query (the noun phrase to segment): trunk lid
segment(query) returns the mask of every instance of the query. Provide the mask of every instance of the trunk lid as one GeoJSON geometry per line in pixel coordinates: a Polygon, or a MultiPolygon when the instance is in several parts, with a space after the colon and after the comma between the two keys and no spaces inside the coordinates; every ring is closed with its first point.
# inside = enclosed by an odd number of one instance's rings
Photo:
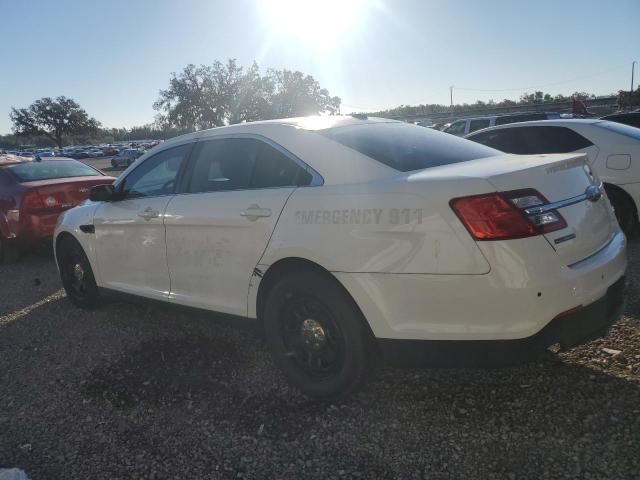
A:
{"type": "Polygon", "coordinates": [[[437,174],[451,174],[457,169],[456,176],[484,178],[499,192],[533,188],[544,196],[549,204],[568,200],[567,205],[561,204],[554,210],[561,214],[568,224],[565,228],[544,234],[546,239],[565,265],[571,265],[596,253],[607,244],[618,229],[615,216],[603,189],[600,198],[587,199],[585,195],[588,188],[593,195],[594,186],[600,186],[600,181],[592,170],[584,153],[577,154],[547,155],[504,155],[465,162],[429,170],[442,170],[437,174]]]}
{"type": "Polygon", "coordinates": [[[107,176],[92,176],[88,177],[75,177],[26,182],[20,184],[30,190],[34,189],[39,193],[43,200],[51,197],[55,199],[57,203],[51,208],[67,210],[74,207],[84,200],[88,199],[90,190],[93,186],[113,183],[115,178],[107,176]]]}

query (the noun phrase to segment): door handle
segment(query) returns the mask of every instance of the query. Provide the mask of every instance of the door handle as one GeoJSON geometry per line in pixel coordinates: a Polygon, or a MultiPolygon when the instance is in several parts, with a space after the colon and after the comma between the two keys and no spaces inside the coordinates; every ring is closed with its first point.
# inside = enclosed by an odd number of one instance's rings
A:
{"type": "Polygon", "coordinates": [[[139,213],[138,212],[138,216],[148,221],[154,218],[158,218],[160,214],[160,212],[151,208],[152,207],[147,207],[146,209],[139,213]]]}
{"type": "Polygon", "coordinates": [[[259,207],[257,204],[253,204],[246,209],[240,212],[240,216],[246,217],[249,221],[255,221],[259,218],[270,217],[272,213],[271,209],[259,207]]]}

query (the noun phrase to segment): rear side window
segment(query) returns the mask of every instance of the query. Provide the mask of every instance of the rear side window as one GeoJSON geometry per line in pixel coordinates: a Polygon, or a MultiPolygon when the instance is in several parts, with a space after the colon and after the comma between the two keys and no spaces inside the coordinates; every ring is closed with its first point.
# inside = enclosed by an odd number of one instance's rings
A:
{"type": "Polygon", "coordinates": [[[520,140],[522,144],[523,153],[533,154],[568,153],[583,149],[593,145],[591,142],[576,132],[566,127],[554,126],[533,126],[529,127],[523,127],[519,129],[520,140]]]}
{"type": "Polygon", "coordinates": [[[508,153],[521,154],[536,154],[567,153],[583,149],[593,145],[590,141],[569,128],[556,126],[531,126],[527,127],[517,127],[500,129],[486,132],[482,132],[468,138],[472,140],[508,153]]]}
{"type": "Polygon", "coordinates": [[[189,193],[196,193],[257,188],[269,188],[308,185],[311,181],[311,175],[303,168],[294,161],[273,147],[260,140],[245,138],[229,138],[206,141],[200,144],[195,155],[195,161],[189,187],[189,193]]]}
{"type": "Polygon", "coordinates": [[[32,162],[27,162],[4,167],[10,172],[17,177],[20,182],[36,181],[41,180],[87,176],[97,176],[101,175],[98,171],[80,162],[69,160],[52,160],[54,161],[32,162]]]}
{"type": "Polygon", "coordinates": [[[471,120],[470,123],[469,132],[473,132],[482,129],[486,128],[490,126],[490,120],[488,119],[479,119],[475,120],[471,120]]]}
{"type": "Polygon", "coordinates": [[[312,175],[292,160],[271,146],[261,142],[256,161],[251,183],[251,188],[267,188],[309,185],[312,179],[312,175]]]}
{"type": "Polygon", "coordinates": [[[452,135],[446,135],[441,132],[405,123],[370,123],[323,130],[318,132],[322,135],[357,151],[394,169],[405,172],[461,162],[498,155],[500,154],[495,150],[452,135]]]}

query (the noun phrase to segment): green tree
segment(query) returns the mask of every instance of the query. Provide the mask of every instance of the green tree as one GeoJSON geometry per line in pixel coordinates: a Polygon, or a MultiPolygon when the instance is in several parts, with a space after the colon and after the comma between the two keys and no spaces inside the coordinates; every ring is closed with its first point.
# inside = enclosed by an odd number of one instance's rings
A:
{"type": "Polygon", "coordinates": [[[341,101],[339,97],[332,97],[327,89],[321,88],[320,84],[311,76],[298,71],[294,71],[284,70],[269,70],[267,74],[274,86],[274,91],[271,100],[274,118],[290,117],[312,115],[321,113],[338,114],[341,101]]]}
{"type": "Polygon", "coordinates": [[[281,70],[268,70],[266,75],[261,75],[258,66],[255,62],[247,69],[238,65],[236,60],[230,59],[224,64],[217,61],[210,65],[187,65],[180,74],[172,73],[168,89],[161,90],[154,107],[159,113],[158,122],[163,128],[172,127],[191,130],[202,129],[247,121],[324,113],[334,114],[339,112],[340,98],[331,96],[313,77],[297,71],[281,70]]]}
{"type": "Polygon", "coordinates": [[[13,130],[16,135],[33,137],[42,135],[55,142],[60,149],[63,145],[63,139],[67,136],[97,133],[100,123],[96,120],[89,116],[85,110],[81,108],[79,104],[73,100],[60,95],[55,100],[49,97],[37,100],[27,108],[11,108],[10,118],[13,123],[13,130]]]}

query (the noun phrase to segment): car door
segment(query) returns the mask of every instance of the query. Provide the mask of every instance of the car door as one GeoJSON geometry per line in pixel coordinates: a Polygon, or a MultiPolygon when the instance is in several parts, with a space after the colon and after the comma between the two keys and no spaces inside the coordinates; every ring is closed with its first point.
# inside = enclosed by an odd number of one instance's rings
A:
{"type": "Polygon", "coordinates": [[[116,290],[152,298],[167,299],[170,287],[166,256],[165,231],[163,216],[167,205],[174,194],[174,190],[193,144],[185,144],[162,151],[147,159],[115,184],[117,200],[102,203],[97,207],[94,217],[98,271],[102,286],[116,290]]]}
{"type": "Polygon", "coordinates": [[[190,161],[189,178],[185,185],[185,193],[174,196],[165,212],[167,259],[171,281],[170,301],[177,303],[237,315],[246,315],[248,288],[253,271],[265,250],[283,207],[296,186],[309,184],[313,177],[298,161],[280,148],[257,138],[237,137],[206,140],[198,143],[190,161]]]}

